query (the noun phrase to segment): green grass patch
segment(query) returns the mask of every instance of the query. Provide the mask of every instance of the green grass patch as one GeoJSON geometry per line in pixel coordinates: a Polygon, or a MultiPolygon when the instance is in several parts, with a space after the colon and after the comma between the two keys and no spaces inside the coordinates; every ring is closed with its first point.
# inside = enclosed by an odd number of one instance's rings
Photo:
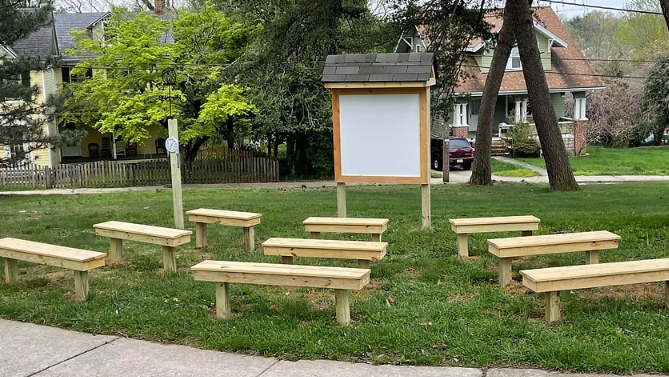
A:
{"type": "Polygon", "coordinates": [[[492,173],[499,176],[514,177],[530,177],[539,176],[539,173],[521,166],[500,161],[493,158],[491,161],[491,165],[492,173]]]}
{"type": "MultiPolygon", "coordinates": [[[[619,250],[600,252],[601,263],[607,262],[669,257],[669,212],[660,204],[669,186],[662,182],[584,186],[580,192],[552,193],[545,185],[501,184],[490,187],[469,187],[465,185],[441,185],[432,187],[433,230],[421,230],[419,186],[360,186],[347,189],[348,215],[354,217],[385,217],[391,219],[384,240],[389,242],[387,260],[372,264],[372,286],[351,295],[352,326],[337,326],[332,290],[231,284],[232,320],[214,320],[215,284],[194,281],[188,268],[204,259],[268,262],[279,263],[279,257],[263,257],[258,244],[270,237],[308,237],[300,223],[308,216],[336,216],[336,192],[335,188],[284,189],[205,189],[184,191],[184,209],[208,207],[262,212],[262,223],[256,227],[257,252],[243,253],[241,228],[209,225],[207,249],[195,250],[192,245],[177,248],[179,273],[162,275],[160,246],[125,241],[124,263],[91,271],[89,298],[83,302],[73,301],[73,273],[62,269],[19,262],[19,282],[14,285],[0,284],[0,317],[101,334],[122,334],[128,337],[290,359],[327,359],[387,363],[484,367],[499,366],[525,366],[574,371],[630,373],[635,372],[669,372],[669,313],[660,283],[566,292],[562,294],[564,322],[549,326],[543,324],[543,297],[521,288],[519,269],[584,264],[584,253],[555,254],[518,260],[514,264],[514,281],[507,292],[496,284],[496,259],[487,252],[486,240],[491,234],[470,235],[471,262],[457,259],[455,238],[447,219],[467,216],[536,215],[541,219],[540,234],[570,231],[609,230],[623,236],[619,250]]],[[[167,226],[172,223],[171,193],[164,190],[110,194],[27,196],[0,196],[0,235],[106,252],[109,240],[94,235],[92,224],[112,220],[167,226]]],[[[356,261],[297,258],[295,263],[355,267],[356,261]]],[[[364,235],[330,235],[326,238],[368,240],[364,235]]],[[[499,233],[495,237],[514,236],[518,233],[499,233]]]]}
{"type": "MultiPolygon", "coordinates": [[[[669,175],[669,147],[663,147],[615,148],[606,148],[591,146],[588,149],[588,155],[579,157],[570,157],[570,163],[575,175],[587,176],[592,175],[669,175]]],[[[541,158],[520,158],[519,160],[526,162],[539,167],[545,168],[545,161],[541,158]]]]}

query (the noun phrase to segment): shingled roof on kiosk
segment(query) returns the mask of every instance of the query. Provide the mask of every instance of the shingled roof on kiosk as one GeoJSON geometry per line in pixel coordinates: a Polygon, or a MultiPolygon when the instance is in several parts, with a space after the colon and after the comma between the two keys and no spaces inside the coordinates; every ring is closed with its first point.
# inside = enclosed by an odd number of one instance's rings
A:
{"type": "Polygon", "coordinates": [[[326,83],[342,83],[355,82],[359,83],[370,82],[427,82],[434,77],[433,69],[434,53],[390,53],[386,54],[358,54],[328,55],[321,80],[326,83]]]}

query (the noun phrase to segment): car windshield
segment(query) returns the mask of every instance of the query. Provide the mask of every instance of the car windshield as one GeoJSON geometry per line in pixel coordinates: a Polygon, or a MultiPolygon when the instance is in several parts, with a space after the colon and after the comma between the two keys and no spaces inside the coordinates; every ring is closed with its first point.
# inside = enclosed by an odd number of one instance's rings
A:
{"type": "Polygon", "coordinates": [[[470,148],[470,144],[467,140],[459,139],[451,139],[449,142],[449,148],[455,149],[466,148],[470,148]]]}

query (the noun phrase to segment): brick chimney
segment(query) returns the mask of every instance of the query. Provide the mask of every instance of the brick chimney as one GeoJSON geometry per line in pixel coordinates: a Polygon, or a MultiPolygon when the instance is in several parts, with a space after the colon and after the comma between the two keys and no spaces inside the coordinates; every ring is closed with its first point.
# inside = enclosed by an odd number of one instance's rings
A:
{"type": "Polygon", "coordinates": [[[154,7],[155,13],[162,13],[163,9],[163,0],[155,0],[154,7]]]}

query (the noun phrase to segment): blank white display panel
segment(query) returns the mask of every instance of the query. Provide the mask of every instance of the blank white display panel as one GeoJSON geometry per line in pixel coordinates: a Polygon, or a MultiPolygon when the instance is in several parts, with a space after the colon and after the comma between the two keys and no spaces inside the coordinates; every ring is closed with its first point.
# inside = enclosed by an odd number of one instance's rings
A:
{"type": "Polygon", "coordinates": [[[342,176],[421,177],[420,134],[420,111],[419,94],[393,94],[339,95],[341,170],[342,176]]]}

